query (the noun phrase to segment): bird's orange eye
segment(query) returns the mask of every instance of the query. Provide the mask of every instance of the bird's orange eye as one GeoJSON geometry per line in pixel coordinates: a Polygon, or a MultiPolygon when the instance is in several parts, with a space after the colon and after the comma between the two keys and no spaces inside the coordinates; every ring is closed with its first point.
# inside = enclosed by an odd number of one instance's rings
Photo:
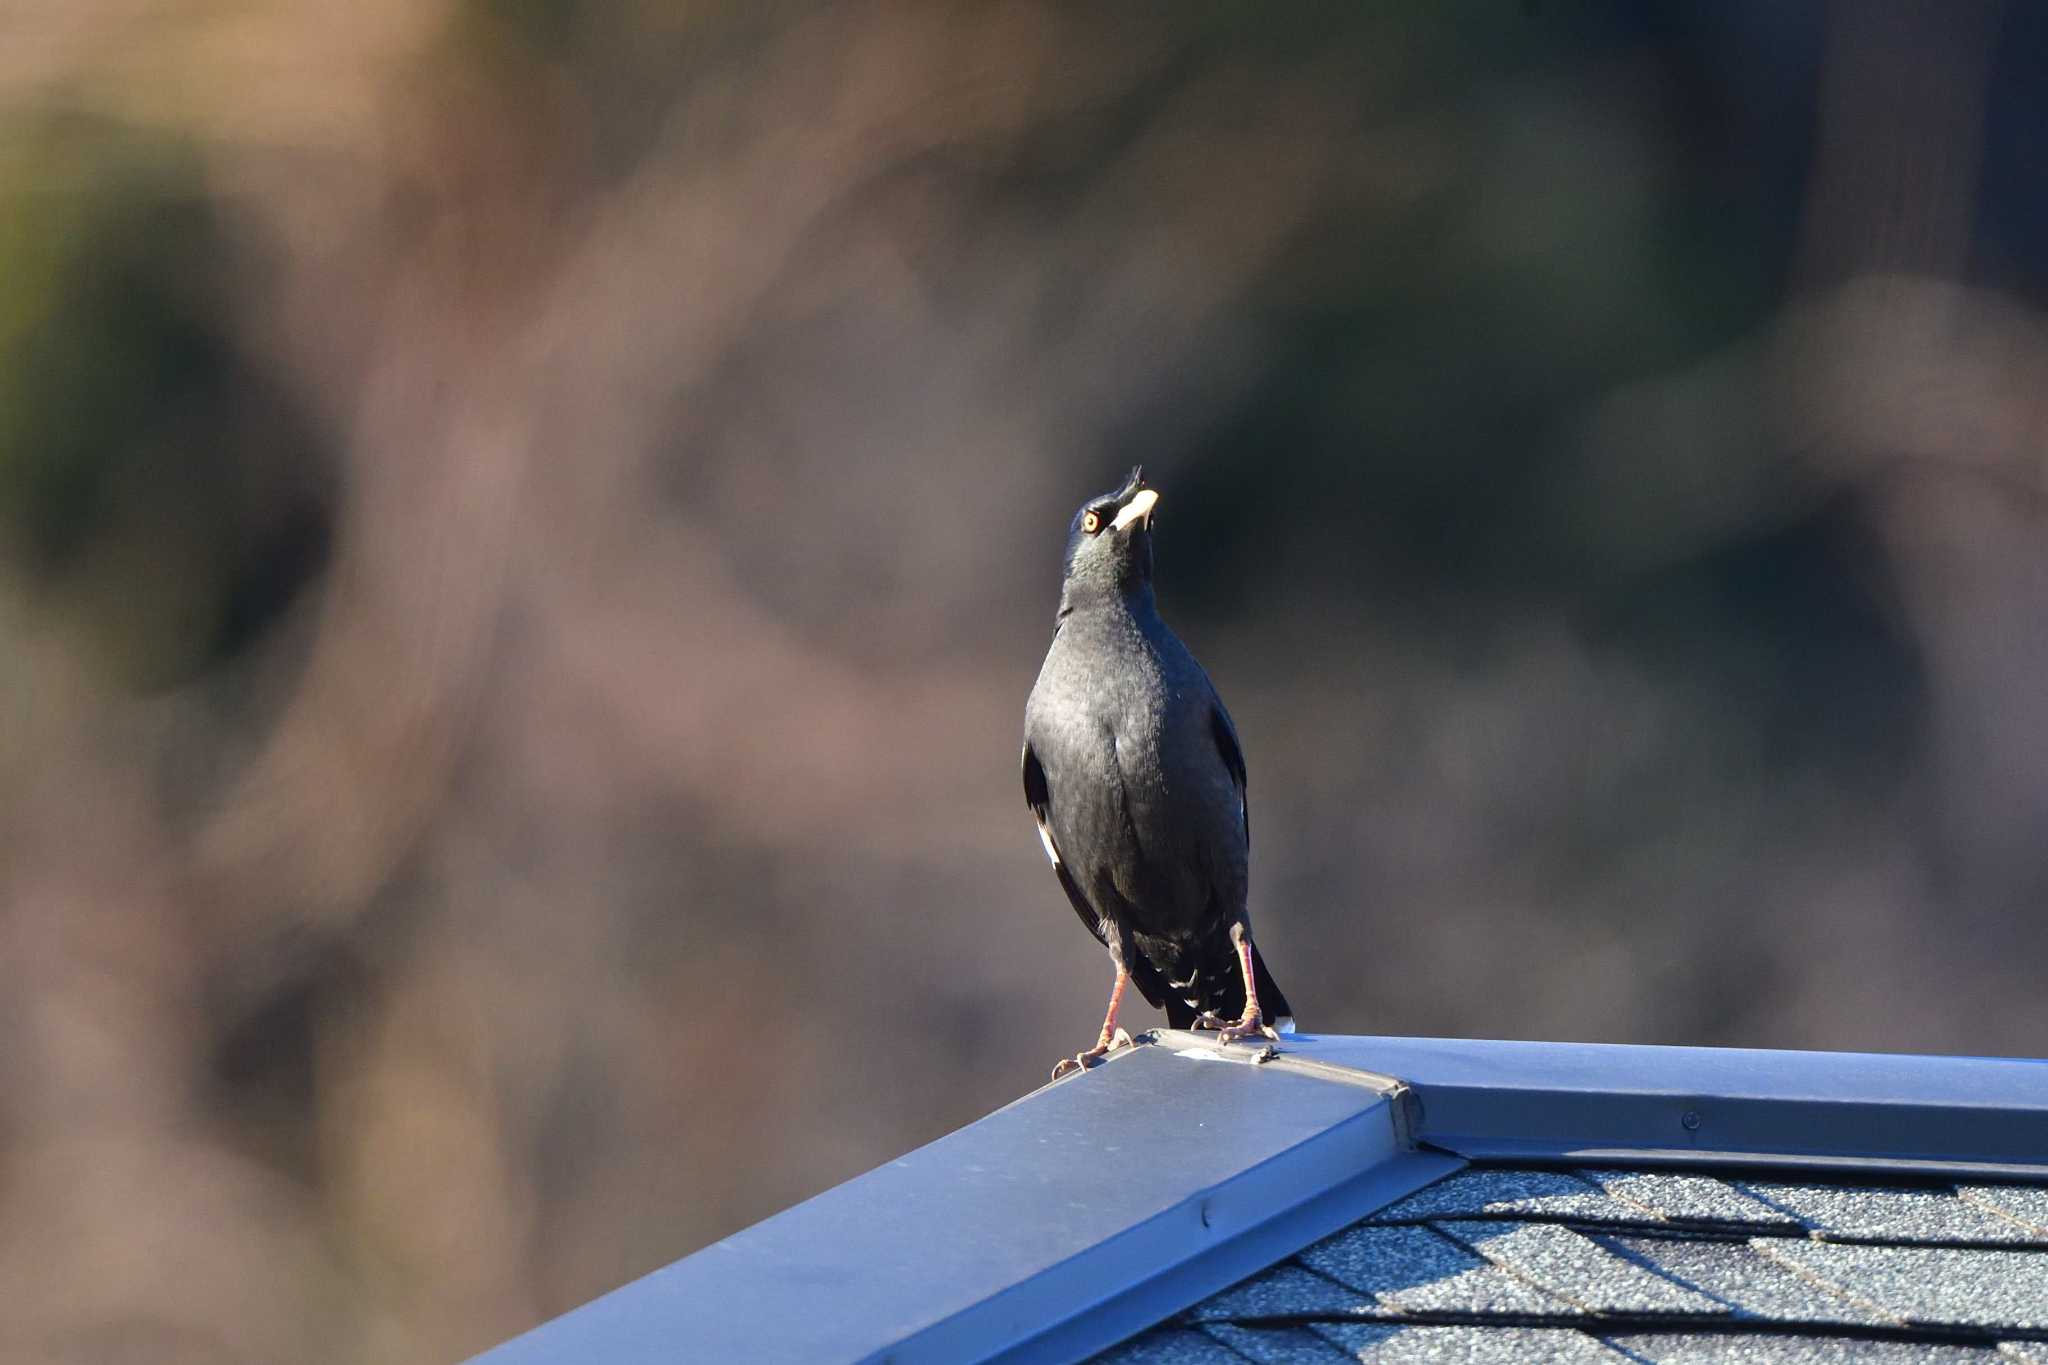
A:
{"type": "Polygon", "coordinates": [[[1094,534],[1099,530],[1102,523],[1098,513],[1092,510],[1085,513],[1082,522],[1082,528],[1086,534],[1094,534]]]}

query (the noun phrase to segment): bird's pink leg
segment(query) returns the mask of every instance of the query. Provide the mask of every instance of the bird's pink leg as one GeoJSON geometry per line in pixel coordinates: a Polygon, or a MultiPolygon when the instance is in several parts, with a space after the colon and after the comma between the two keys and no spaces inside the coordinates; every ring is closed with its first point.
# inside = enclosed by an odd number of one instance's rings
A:
{"type": "Polygon", "coordinates": [[[1252,960],[1252,945],[1248,932],[1242,924],[1232,924],[1230,936],[1237,953],[1244,982],[1246,1001],[1243,1013],[1238,1021],[1228,1024],[1213,1014],[1206,1013],[1194,1023],[1196,1028],[1217,1028],[1219,1046],[1246,1038],[1263,1036],[1277,1041],[1279,1036],[1273,1028],[1265,1024],[1257,997],[1252,960]]]}
{"type": "Polygon", "coordinates": [[[1119,963],[1110,999],[1100,1034],[1093,1048],[1061,1060],[1052,1071],[1052,1079],[1056,1080],[1073,1071],[1084,1069],[1093,1061],[1120,1047],[1133,1046],[1131,1035],[1118,1025],[1118,1015],[1123,997],[1131,978],[1129,972],[1119,963]]]}

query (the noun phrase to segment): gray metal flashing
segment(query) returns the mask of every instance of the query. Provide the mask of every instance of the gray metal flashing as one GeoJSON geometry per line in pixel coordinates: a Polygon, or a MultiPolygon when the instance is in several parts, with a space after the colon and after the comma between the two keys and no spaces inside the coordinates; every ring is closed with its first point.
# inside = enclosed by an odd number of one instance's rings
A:
{"type": "Polygon", "coordinates": [[[1289,1066],[1249,1065],[1254,1048],[1218,1049],[1207,1039],[1199,1052],[1145,1045],[1041,1090],[967,1127],[555,1319],[476,1358],[488,1365],[534,1365],[601,1360],[616,1365],[703,1359],[952,1361],[1073,1359],[1111,1344],[1463,1165],[1455,1156],[1408,1149],[1398,1088],[1289,1066]]]}
{"type": "Polygon", "coordinates": [[[1345,1084],[1362,1086],[1384,1094],[1394,1103],[1393,1119],[1397,1127],[1397,1137],[1403,1147],[1415,1147],[1419,1114],[1412,1088],[1398,1077],[1344,1061],[1330,1060],[1297,1044],[1296,1035],[1286,1035],[1280,1043],[1249,1042],[1231,1046],[1219,1046],[1213,1034],[1185,1030],[1155,1029],[1141,1035],[1141,1042],[1162,1046],[1176,1056],[1197,1061],[1220,1061],[1265,1067],[1345,1084]]]}
{"type": "Polygon", "coordinates": [[[1580,1146],[1554,1140],[1520,1142],[1463,1135],[1442,1141],[1429,1139],[1430,1145],[1477,1163],[1524,1166],[1592,1164],[1649,1169],[1690,1170],[1750,1169],[1808,1176],[1832,1173],[1863,1178],[1946,1180],[2048,1181],[2048,1166],[2038,1162],[1941,1161],[1903,1156],[1841,1156],[1818,1150],[1796,1152],[1728,1146],[1711,1148],[1580,1146]]]}
{"type": "Polygon", "coordinates": [[[1468,1040],[1301,1036],[1287,1041],[1287,1051],[1331,1065],[1355,1066],[1400,1077],[1413,1092],[1420,1141],[1476,1161],[1586,1165],[1753,1167],[1938,1178],[2048,1181],[2048,1062],[2014,1059],[1468,1040]]]}
{"type": "MultiPolygon", "coordinates": [[[[1310,1199],[1219,1245],[1216,1250],[1164,1266],[1157,1274],[1090,1305],[1084,1295],[1056,1308],[1078,1309],[1049,1330],[988,1358],[1006,1364],[1077,1361],[1115,1344],[1343,1228],[1377,1208],[1463,1167],[1463,1162],[1443,1154],[1410,1152],[1393,1156],[1322,1195],[1310,1199]]],[[[933,1359],[975,1359],[939,1353],[933,1359]]],[[[891,1359],[909,1360],[913,1357],[892,1352],[891,1359]]]]}

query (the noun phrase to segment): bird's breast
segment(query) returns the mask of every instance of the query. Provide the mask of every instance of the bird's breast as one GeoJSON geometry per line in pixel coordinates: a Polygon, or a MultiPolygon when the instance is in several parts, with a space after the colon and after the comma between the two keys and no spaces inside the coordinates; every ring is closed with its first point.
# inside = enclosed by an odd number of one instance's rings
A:
{"type": "Polygon", "coordinates": [[[1213,696],[1198,667],[1163,627],[1149,633],[1129,618],[1088,619],[1077,615],[1062,623],[1027,706],[1027,736],[1049,779],[1051,825],[1063,860],[1086,890],[1119,904],[1116,911],[1142,931],[1185,932],[1215,915],[1241,907],[1245,856],[1242,815],[1234,784],[1215,744],[1211,716],[1213,696]]]}

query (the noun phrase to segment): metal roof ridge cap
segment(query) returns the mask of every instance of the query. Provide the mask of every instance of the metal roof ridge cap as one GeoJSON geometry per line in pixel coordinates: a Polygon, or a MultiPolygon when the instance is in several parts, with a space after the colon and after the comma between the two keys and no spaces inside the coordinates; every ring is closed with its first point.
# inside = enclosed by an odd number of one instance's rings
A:
{"type": "MultiPolygon", "coordinates": [[[[1201,1071],[1217,1060],[1228,1066],[1321,1082],[1353,1095],[1366,1092],[1357,1111],[1208,1185],[1189,1188],[1182,1198],[1064,1260],[913,1332],[867,1360],[915,1362],[984,1359],[1015,1363],[1075,1359],[1072,1343],[1085,1340],[1089,1356],[1465,1165],[1455,1154],[1417,1150],[1410,1141],[1405,1089],[1363,1085],[1344,1068],[1325,1067],[1311,1074],[1280,1066],[1260,1045],[1218,1050],[1213,1036],[1154,1029],[1139,1037],[1138,1046],[1113,1053],[1090,1072],[1139,1056],[1181,1057],[1194,1050],[1172,1045],[1196,1041],[1201,1071]],[[990,1350],[985,1323],[1039,1316],[1039,1326],[990,1350]],[[1048,1314],[1042,1306],[1048,1299],[1067,1308],[1063,1315],[1048,1314]]],[[[1036,1095],[1081,1078],[1074,1076],[1041,1088],[1036,1095]]]]}
{"type": "Polygon", "coordinates": [[[1971,1171],[2036,1181],[2048,1178],[2048,1067],[2032,1059],[1951,1058],[1947,1056],[1507,1041],[1324,1036],[1323,1059],[1342,1068],[1356,1060],[1388,1065],[1413,1087],[1418,1140],[1475,1159],[1558,1160],[1630,1153],[1636,1161],[1706,1164],[1718,1160],[1818,1168],[1971,1171]]]}
{"type": "Polygon", "coordinates": [[[1292,1035],[1282,1035],[1279,1041],[1240,1046],[1219,1044],[1213,1034],[1168,1028],[1151,1030],[1140,1036],[1139,1042],[1167,1046],[1180,1055],[1197,1048],[1213,1052],[1219,1060],[1273,1066],[1296,1073],[1364,1087],[1389,1096],[1411,1088],[1407,1081],[1389,1074],[1319,1057],[1300,1049],[1292,1035]]]}
{"type": "Polygon", "coordinates": [[[1294,1036],[1284,1034],[1279,1042],[1235,1048],[1220,1044],[1211,1036],[1188,1030],[1154,1029],[1141,1036],[1140,1042],[1170,1047],[1180,1056],[1200,1048],[1212,1051],[1219,1060],[1268,1066],[1287,1073],[1365,1089],[1388,1098],[1396,1140],[1401,1149],[1412,1151],[1419,1147],[1421,1115],[1414,1087],[1397,1077],[1317,1057],[1290,1046],[1294,1036]]]}
{"type": "Polygon", "coordinates": [[[993,1354],[1060,1325],[1073,1311],[1073,1295],[1037,1297],[1089,1263],[1135,1280],[1153,1275],[1189,1232],[1214,1245],[1273,1224],[1275,1236],[1308,1242],[1334,1228],[1317,1226],[1314,1207],[1336,1211],[1363,1182],[1422,1183],[1458,1165],[1458,1158],[1408,1150],[1399,1141],[1398,1107],[1384,1091],[1250,1063],[1254,1048],[1223,1065],[1186,1065],[1164,1046],[1119,1050],[1110,1063],[1047,1087],[500,1344],[477,1360],[503,1365],[573,1358],[652,1363],[682,1354],[725,1359],[763,1348],[763,1328],[783,1355],[807,1359],[955,1359],[993,1354]],[[1106,1134],[1116,1142],[1158,1143],[1139,1177],[1120,1163],[1069,1159],[1106,1134]],[[1185,1104],[1234,1118],[1191,1143],[1179,1120],[1185,1104]],[[1032,1225],[1030,1239],[990,1237],[1010,1217],[1032,1225]],[[1155,1249],[1142,1265],[1124,1262],[1134,1246],[1155,1249]]]}
{"type": "MultiPolygon", "coordinates": [[[[1961,1089],[1941,1094],[1938,1103],[1957,1109],[2048,1108],[2048,1059],[1929,1054],[1502,1039],[1436,1038],[1332,1034],[1300,1036],[1294,1046],[1307,1045],[1325,1064],[1361,1074],[1385,1074],[1415,1088],[1567,1089],[1584,1093],[1685,1095],[1703,1079],[1725,1080],[1734,1075],[1755,1085],[1754,1098],[1836,1101],[1847,1097],[1845,1084],[1888,1072],[1927,1083],[1973,1081],[1995,1074],[2026,1083],[2022,1098],[1986,1101],[1961,1089]],[[1363,1051],[1377,1051],[1393,1064],[1383,1073],[1344,1059],[1363,1051]],[[1800,1093],[1795,1087],[1818,1077],[1828,1082],[1827,1093],[1800,1093]],[[1670,1069],[1652,1081],[1645,1077],[1650,1067],[1670,1069]],[[1758,1084],[1760,1077],[1772,1077],[1776,1085],[1758,1084]]],[[[1923,1105],[1930,1102],[1926,1092],[1856,1090],[1852,1096],[1862,1103],[1923,1105]]]]}
{"type": "MultiPolygon", "coordinates": [[[[1113,1279],[1114,1287],[1096,1300],[987,1356],[988,1365],[1018,1365],[1079,1359],[1109,1347],[1264,1269],[1470,1164],[1454,1153],[1403,1146],[1400,1105],[1387,1095],[1393,1146],[1377,1160],[1301,1187],[1304,1195],[1291,1203],[1275,1203],[1250,1222],[1226,1232],[1211,1246],[1188,1246],[1178,1237],[1183,1252],[1154,1262],[1147,1269],[1113,1279]],[[1079,1356],[1072,1351],[1076,1340],[1089,1343],[1079,1356]]],[[[1192,1209],[1206,1230],[1211,1204],[1269,1185],[1282,1163],[1323,1162],[1377,1125],[1377,1107],[1364,1110],[1294,1149],[1214,1187],[1193,1192],[1181,1204],[1121,1233],[1112,1242],[1137,1243],[1192,1209]]],[[[963,1320],[1001,1307],[998,1301],[1033,1294],[1068,1271],[1072,1263],[1043,1273],[898,1343],[883,1360],[952,1359],[950,1336],[963,1320]],[[934,1342],[942,1344],[936,1356],[928,1352],[934,1342]]],[[[1077,1259],[1102,1259],[1108,1243],[1077,1259]]]]}
{"type": "Polygon", "coordinates": [[[1777,1048],[1719,1044],[1622,1042],[1574,1039],[1460,1037],[1445,1035],[1392,1035],[1333,1033],[1303,1033],[1290,1036],[1298,1043],[1349,1048],[1368,1044],[1440,1052],[1468,1048],[1494,1049],[1536,1057],[1560,1055],[1578,1051],[1618,1056],[1659,1054],[1703,1060],[1761,1056],[1808,1060],[1833,1060],[1876,1063],[1932,1063],[1987,1066],[2048,1068],[2048,1057],[1961,1053],[1955,1054],[1834,1048],[1777,1048]]]}

